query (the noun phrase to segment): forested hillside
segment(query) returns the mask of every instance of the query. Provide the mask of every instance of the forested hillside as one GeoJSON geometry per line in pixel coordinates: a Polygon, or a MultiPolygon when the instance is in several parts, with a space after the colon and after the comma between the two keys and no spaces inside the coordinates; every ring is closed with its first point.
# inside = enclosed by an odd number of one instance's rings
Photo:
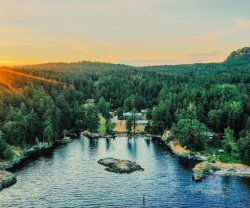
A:
{"type": "Polygon", "coordinates": [[[98,113],[100,109],[94,105],[85,105],[87,99],[94,99],[98,102],[102,97],[109,103],[112,111],[125,112],[131,110],[149,109],[147,117],[153,121],[147,127],[148,133],[162,134],[165,129],[171,129],[175,136],[179,138],[182,144],[197,150],[203,150],[210,147],[209,138],[211,134],[216,133],[223,138],[220,143],[230,157],[249,162],[250,152],[250,64],[248,52],[246,48],[232,54],[225,62],[221,63],[183,65],[173,66],[136,67],[102,63],[81,62],[68,64],[62,63],[37,65],[4,69],[0,70],[0,126],[1,131],[0,140],[0,158],[7,159],[12,156],[10,145],[28,146],[41,141],[54,141],[65,133],[85,130],[96,131],[99,121],[98,113]],[[17,73],[9,72],[9,70],[17,71],[17,73]]]}

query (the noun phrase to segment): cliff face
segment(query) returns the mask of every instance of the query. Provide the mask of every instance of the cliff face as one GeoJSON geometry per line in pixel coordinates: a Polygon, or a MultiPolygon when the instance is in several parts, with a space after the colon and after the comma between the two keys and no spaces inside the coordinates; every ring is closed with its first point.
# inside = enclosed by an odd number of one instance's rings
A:
{"type": "Polygon", "coordinates": [[[237,50],[231,53],[227,59],[226,58],[226,62],[237,61],[249,61],[250,63],[250,47],[244,47],[244,48],[237,50]]]}

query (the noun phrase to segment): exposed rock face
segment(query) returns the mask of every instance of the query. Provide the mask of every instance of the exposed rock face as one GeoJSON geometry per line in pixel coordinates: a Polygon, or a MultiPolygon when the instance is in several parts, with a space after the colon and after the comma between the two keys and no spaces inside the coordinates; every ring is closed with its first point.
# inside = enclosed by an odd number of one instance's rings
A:
{"type": "Polygon", "coordinates": [[[139,165],[135,162],[127,160],[123,160],[117,159],[110,157],[108,158],[100,159],[98,162],[98,163],[107,167],[105,170],[116,173],[121,173],[119,174],[125,173],[129,174],[135,171],[143,171],[144,169],[139,165]]]}
{"type": "Polygon", "coordinates": [[[182,159],[197,161],[202,162],[207,160],[207,157],[198,152],[193,152],[189,150],[182,147],[178,141],[169,141],[171,142],[167,143],[168,146],[175,155],[182,159]]]}
{"type": "Polygon", "coordinates": [[[192,177],[194,181],[199,182],[203,180],[207,176],[214,173],[216,174],[227,175],[232,175],[246,177],[250,177],[250,167],[242,164],[227,164],[216,161],[215,163],[207,162],[202,162],[197,164],[193,169],[193,175],[192,177]]]}
{"type": "Polygon", "coordinates": [[[192,179],[196,182],[200,182],[204,180],[206,176],[211,174],[218,170],[219,170],[221,169],[212,163],[206,162],[202,162],[198,164],[193,168],[193,172],[192,179]]]}
{"type": "Polygon", "coordinates": [[[0,190],[2,190],[2,189],[10,186],[14,184],[15,182],[16,184],[16,175],[10,172],[6,171],[0,171],[0,190]]]}

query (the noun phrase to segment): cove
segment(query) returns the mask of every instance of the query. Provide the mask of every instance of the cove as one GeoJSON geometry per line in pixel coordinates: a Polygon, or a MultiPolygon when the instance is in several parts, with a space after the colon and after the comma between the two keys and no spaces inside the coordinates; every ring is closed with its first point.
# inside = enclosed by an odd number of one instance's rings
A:
{"type": "Polygon", "coordinates": [[[203,183],[196,183],[192,181],[192,166],[188,167],[181,164],[176,157],[169,152],[167,147],[160,141],[143,138],[129,139],[125,137],[118,137],[114,139],[106,139],[102,138],[96,139],[81,138],[63,146],[56,148],[55,151],[34,161],[19,169],[15,172],[18,180],[16,184],[0,192],[0,207],[250,207],[250,179],[238,177],[213,175],[208,177],[203,183]],[[143,167],[145,171],[136,171],[130,174],[118,174],[106,171],[97,161],[106,157],[112,157],[120,159],[125,159],[134,161],[143,167]]]}

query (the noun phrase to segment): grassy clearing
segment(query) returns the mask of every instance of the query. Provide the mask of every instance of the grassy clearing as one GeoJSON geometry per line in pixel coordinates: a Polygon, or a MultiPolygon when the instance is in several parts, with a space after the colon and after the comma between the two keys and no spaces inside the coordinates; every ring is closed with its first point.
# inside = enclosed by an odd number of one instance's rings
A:
{"type": "MultiPolygon", "coordinates": [[[[115,123],[115,127],[114,131],[118,133],[127,133],[126,124],[126,120],[116,120],[115,123]]],[[[135,131],[137,133],[144,133],[145,129],[145,125],[137,125],[135,131]]]]}

